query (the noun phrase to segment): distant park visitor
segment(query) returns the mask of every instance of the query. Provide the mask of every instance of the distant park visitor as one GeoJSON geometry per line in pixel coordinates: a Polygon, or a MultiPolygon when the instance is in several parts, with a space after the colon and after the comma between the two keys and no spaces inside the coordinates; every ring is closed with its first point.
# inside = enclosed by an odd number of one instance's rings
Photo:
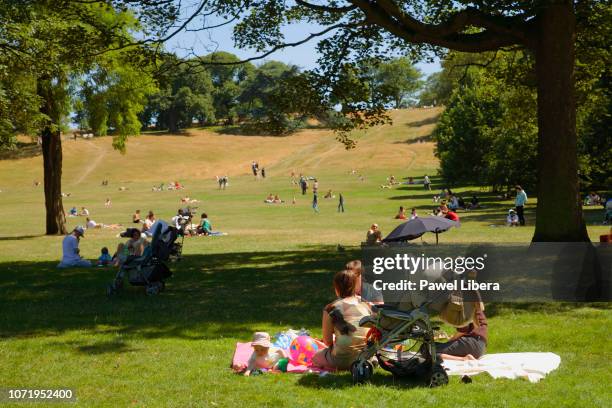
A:
{"type": "Polygon", "coordinates": [[[304,176],[301,175],[300,178],[300,182],[299,180],[301,191],[302,191],[302,195],[305,195],[308,187],[308,184],[304,176]]]}
{"type": "Polygon", "coordinates": [[[366,244],[369,245],[379,245],[382,241],[382,233],[379,228],[378,224],[374,223],[375,224],[372,224],[366,235],[366,244]]]}
{"type": "Polygon", "coordinates": [[[142,232],[148,236],[152,236],[153,226],[155,224],[156,220],[155,216],[153,212],[154,211],[149,211],[147,216],[143,223],[142,232]]]}
{"type": "Polygon", "coordinates": [[[418,218],[418,214],[417,213],[416,208],[412,208],[411,213],[410,219],[412,220],[418,218]]]}
{"type": "Polygon", "coordinates": [[[84,259],[80,256],[79,243],[80,238],[84,236],[85,229],[81,226],[77,226],[73,231],[64,238],[62,244],[63,256],[58,268],[79,267],[90,267],[91,265],[90,261],[84,259]]]}
{"type": "Polygon", "coordinates": [[[523,226],[525,225],[524,210],[524,206],[527,202],[527,196],[525,192],[521,186],[518,185],[515,187],[516,191],[516,195],[515,202],[516,212],[518,216],[520,225],[523,226]]]}
{"type": "Polygon", "coordinates": [[[313,196],[312,207],[315,212],[315,213],[319,213],[318,199],[318,195],[317,193],[313,191],[313,196]]]}
{"type": "Polygon", "coordinates": [[[402,206],[400,206],[397,215],[395,216],[395,220],[396,219],[404,220],[407,219],[407,218],[404,207],[402,206]]]}
{"type": "Polygon", "coordinates": [[[519,219],[514,209],[510,209],[508,213],[506,222],[507,226],[518,226],[519,224],[519,219]]]}
{"type": "Polygon", "coordinates": [[[141,223],[141,220],[140,211],[138,208],[133,215],[132,218],[132,222],[135,223],[141,223]]]}
{"type": "Polygon", "coordinates": [[[445,218],[458,222],[460,220],[458,214],[451,210],[449,210],[444,213],[445,218]]]}
{"type": "Polygon", "coordinates": [[[342,194],[343,193],[339,193],[339,197],[338,208],[337,207],[338,212],[343,212],[345,211],[344,206],[344,198],[342,194]]]}
{"type": "Polygon", "coordinates": [[[424,188],[428,190],[431,190],[431,183],[429,178],[427,174],[426,176],[425,174],[423,184],[424,184],[424,188]]]}

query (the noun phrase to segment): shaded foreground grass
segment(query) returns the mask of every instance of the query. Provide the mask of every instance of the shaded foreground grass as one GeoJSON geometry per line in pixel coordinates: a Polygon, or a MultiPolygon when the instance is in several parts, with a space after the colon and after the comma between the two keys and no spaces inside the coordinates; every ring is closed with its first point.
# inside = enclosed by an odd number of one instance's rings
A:
{"type": "Polygon", "coordinates": [[[493,380],[485,375],[475,377],[473,384],[463,385],[454,377],[448,387],[431,390],[414,380],[397,380],[379,369],[370,385],[353,387],[348,372],[322,377],[314,375],[271,375],[249,378],[233,375],[228,367],[236,341],[248,341],[253,331],[305,327],[320,336],[320,308],[332,298],[331,275],[348,259],[359,255],[356,251],[338,252],[326,246],[307,250],[190,255],[172,267],[175,272],[166,292],[157,297],[146,297],[139,288],[128,288],[119,296],[108,300],[104,295],[104,286],[112,277],[112,271],[105,268],[57,270],[54,262],[0,263],[0,377],[3,387],[74,387],[81,406],[236,406],[370,406],[418,404],[453,406],[464,404],[483,406],[610,406],[610,354],[607,335],[612,321],[609,305],[494,305],[489,309],[491,338],[488,352],[551,351],[562,355],[562,366],[538,384],[508,380],[493,380]]]}

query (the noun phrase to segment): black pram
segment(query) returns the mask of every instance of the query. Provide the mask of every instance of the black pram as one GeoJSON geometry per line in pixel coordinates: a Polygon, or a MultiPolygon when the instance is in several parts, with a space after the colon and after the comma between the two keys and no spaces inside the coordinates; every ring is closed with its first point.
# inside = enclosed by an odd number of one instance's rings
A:
{"type": "Polygon", "coordinates": [[[107,288],[107,294],[110,296],[122,289],[126,275],[129,283],[134,286],[145,286],[147,295],[157,294],[165,289],[165,280],[170,277],[172,273],[166,264],[178,251],[180,256],[180,248],[177,248],[176,242],[178,235],[177,229],[170,226],[162,220],[159,220],[154,223],[152,243],[146,247],[142,256],[128,256],[126,260],[122,263],[114,281],[107,288]]]}

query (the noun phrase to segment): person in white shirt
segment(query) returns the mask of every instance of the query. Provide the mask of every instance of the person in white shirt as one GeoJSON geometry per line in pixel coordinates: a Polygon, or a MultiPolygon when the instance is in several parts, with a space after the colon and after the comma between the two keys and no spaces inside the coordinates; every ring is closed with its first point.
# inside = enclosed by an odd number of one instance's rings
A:
{"type": "Polygon", "coordinates": [[[142,228],[142,232],[146,234],[148,236],[152,236],[153,232],[152,228],[156,221],[156,219],[153,212],[151,211],[150,210],[144,222],[144,224],[142,228]]]}
{"type": "Polygon", "coordinates": [[[426,176],[425,174],[423,184],[424,184],[424,188],[428,190],[431,190],[431,184],[430,179],[427,174],[426,176]]]}
{"type": "Polygon", "coordinates": [[[87,219],[86,217],[86,228],[89,229],[98,228],[102,228],[102,224],[98,224],[93,220],[88,217],[87,219]]]}
{"type": "Polygon", "coordinates": [[[58,264],[58,268],[78,267],[91,267],[91,262],[80,257],[79,242],[80,238],[84,236],[85,229],[81,226],[77,226],[73,231],[64,238],[62,243],[63,255],[60,264],[58,264]]]}
{"type": "Polygon", "coordinates": [[[84,207],[82,207],[82,209],[80,213],[81,216],[88,216],[90,215],[89,210],[84,207]]]}

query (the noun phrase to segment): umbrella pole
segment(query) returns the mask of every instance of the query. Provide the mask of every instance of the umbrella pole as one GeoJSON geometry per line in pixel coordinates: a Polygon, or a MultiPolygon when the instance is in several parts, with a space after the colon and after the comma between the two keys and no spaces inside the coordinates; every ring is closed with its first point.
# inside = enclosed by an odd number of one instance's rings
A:
{"type": "Polygon", "coordinates": [[[436,237],[436,245],[438,245],[438,230],[435,231],[436,237]]]}

